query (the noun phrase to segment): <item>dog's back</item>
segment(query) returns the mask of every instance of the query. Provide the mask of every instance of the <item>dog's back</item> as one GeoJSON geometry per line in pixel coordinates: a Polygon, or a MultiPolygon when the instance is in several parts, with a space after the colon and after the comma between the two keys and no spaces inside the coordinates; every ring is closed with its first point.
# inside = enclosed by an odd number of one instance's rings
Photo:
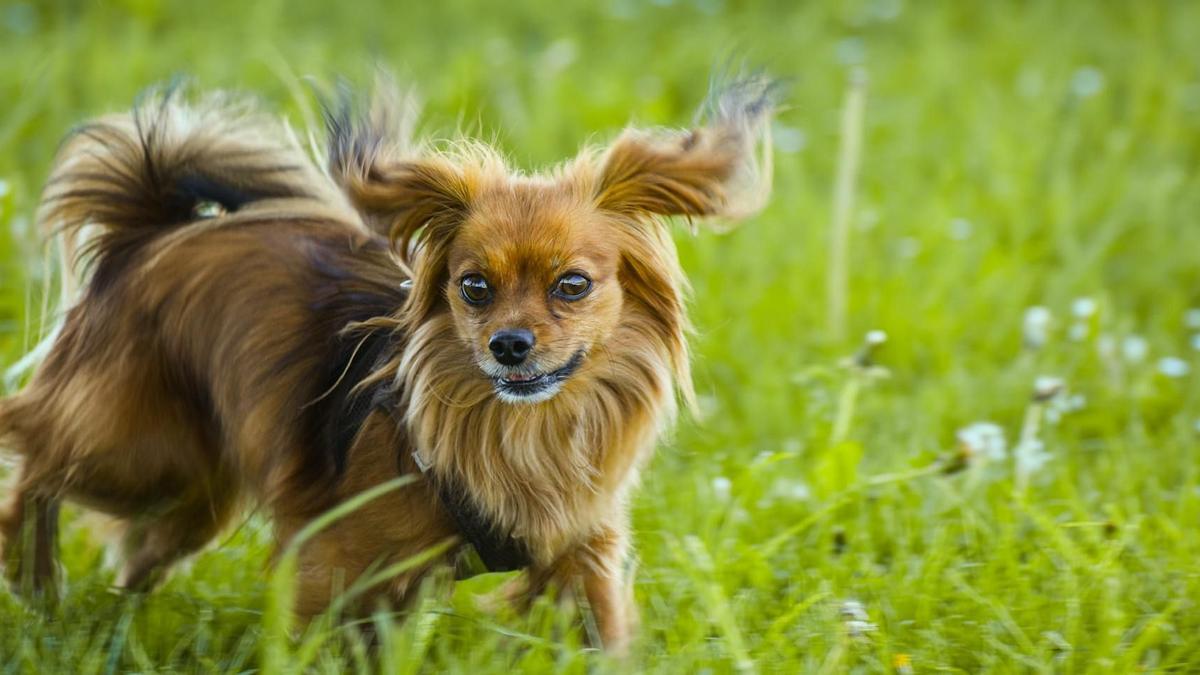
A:
{"type": "MultiPolygon", "coordinates": [[[[294,499],[338,474],[344,449],[335,423],[351,392],[339,380],[355,356],[359,335],[341,335],[347,324],[391,313],[403,302],[402,272],[389,258],[385,242],[368,232],[335,188],[277,124],[239,104],[214,99],[191,107],[166,94],[153,96],[131,114],[102,119],[79,129],[65,143],[44,194],[40,220],[71,243],[84,225],[99,227],[78,252],[90,273],[45,360],[23,392],[0,403],[0,434],[6,447],[21,454],[22,462],[8,509],[0,514],[8,574],[42,586],[51,578],[55,507],[63,497],[130,520],[126,585],[143,586],[167,563],[206,544],[234,511],[244,485],[266,501],[286,492],[294,499]],[[32,523],[34,538],[17,534],[32,523]],[[20,539],[35,545],[22,551],[20,539]]],[[[314,499],[304,506],[318,512],[329,505],[314,499]]]]}

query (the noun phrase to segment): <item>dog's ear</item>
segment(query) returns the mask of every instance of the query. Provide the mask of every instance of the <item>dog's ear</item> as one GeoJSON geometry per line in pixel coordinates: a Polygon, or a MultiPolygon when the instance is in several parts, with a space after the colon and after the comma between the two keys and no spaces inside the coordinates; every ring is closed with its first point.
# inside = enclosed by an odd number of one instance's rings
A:
{"type": "Polygon", "coordinates": [[[415,248],[426,241],[447,241],[466,217],[471,199],[470,185],[459,167],[453,162],[441,157],[433,156],[417,160],[395,161],[374,161],[352,175],[343,175],[341,183],[345,193],[370,227],[390,240],[393,249],[405,264],[410,264],[415,248]]]}
{"type": "Polygon", "coordinates": [[[424,242],[445,241],[465,218],[472,198],[471,182],[458,162],[448,156],[426,151],[412,141],[412,131],[420,110],[414,94],[399,92],[389,79],[381,78],[365,111],[348,90],[343,89],[335,102],[324,101],[323,109],[328,136],[327,161],[329,172],[372,231],[387,237],[403,262],[409,265],[415,248],[424,242]]]}
{"type": "Polygon", "coordinates": [[[708,121],[689,131],[659,132],[628,130],[602,155],[599,175],[595,185],[595,203],[600,208],[638,219],[657,216],[717,217],[736,219],[750,215],[761,209],[770,191],[771,159],[769,124],[774,105],[776,84],[766,77],[754,76],[715,88],[702,114],[708,121]]]}

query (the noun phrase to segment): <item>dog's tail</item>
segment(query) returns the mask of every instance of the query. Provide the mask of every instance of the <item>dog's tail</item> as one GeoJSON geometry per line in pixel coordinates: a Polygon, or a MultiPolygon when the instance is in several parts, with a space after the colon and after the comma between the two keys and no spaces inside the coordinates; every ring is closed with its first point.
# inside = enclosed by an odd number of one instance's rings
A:
{"type": "Polygon", "coordinates": [[[291,197],[317,197],[327,182],[281,124],[245,103],[219,94],[189,106],[176,88],[148,93],[131,113],[100,118],[75,130],[64,142],[44,192],[38,218],[44,233],[59,237],[67,272],[63,288],[69,290],[78,278],[73,273],[83,261],[96,276],[165,231],[233,213],[255,201],[291,197]]]}
{"type": "Polygon", "coordinates": [[[61,263],[61,295],[57,307],[44,306],[40,343],[4,372],[4,387],[12,391],[47,353],[56,336],[66,311],[75,303],[83,287],[115,275],[145,244],[166,232],[201,221],[216,221],[260,200],[300,197],[317,198],[325,204],[344,204],[343,198],[277,118],[258,112],[250,102],[217,93],[190,105],[178,86],[150,90],[129,113],[103,117],[75,129],[63,142],[42,196],[38,217],[40,231],[58,246],[61,263]]]}

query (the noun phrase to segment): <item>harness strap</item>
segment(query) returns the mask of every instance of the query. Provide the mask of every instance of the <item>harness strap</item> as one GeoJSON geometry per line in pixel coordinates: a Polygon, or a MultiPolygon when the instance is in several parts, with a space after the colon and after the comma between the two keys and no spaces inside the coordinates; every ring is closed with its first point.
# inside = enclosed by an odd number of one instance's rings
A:
{"type": "MultiPolygon", "coordinates": [[[[457,477],[434,471],[433,466],[421,453],[419,449],[414,449],[411,456],[421,474],[433,485],[440,501],[454,523],[463,539],[472,546],[487,570],[491,572],[507,572],[530,566],[531,558],[527,549],[516,537],[504,532],[478,505],[457,477]]],[[[373,397],[374,407],[389,416],[396,424],[402,424],[402,420],[398,418],[395,402],[391,393],[381,386],[373,397]]]]}

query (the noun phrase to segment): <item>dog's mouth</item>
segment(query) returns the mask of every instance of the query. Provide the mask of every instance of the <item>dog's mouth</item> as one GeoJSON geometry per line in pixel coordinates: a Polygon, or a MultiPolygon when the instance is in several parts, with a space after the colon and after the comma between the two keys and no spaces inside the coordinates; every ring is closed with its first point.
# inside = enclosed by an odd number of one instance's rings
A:
{"type": "Polygon", "coordinates": [[[552,371],[511,373],[492,378],[494,389],[501,399],[511,402],[537,402],[549,399],[559,392],[562,384],[582,366],[585,354],[581,349],[575,353],[564,366],[552,371]]]}

